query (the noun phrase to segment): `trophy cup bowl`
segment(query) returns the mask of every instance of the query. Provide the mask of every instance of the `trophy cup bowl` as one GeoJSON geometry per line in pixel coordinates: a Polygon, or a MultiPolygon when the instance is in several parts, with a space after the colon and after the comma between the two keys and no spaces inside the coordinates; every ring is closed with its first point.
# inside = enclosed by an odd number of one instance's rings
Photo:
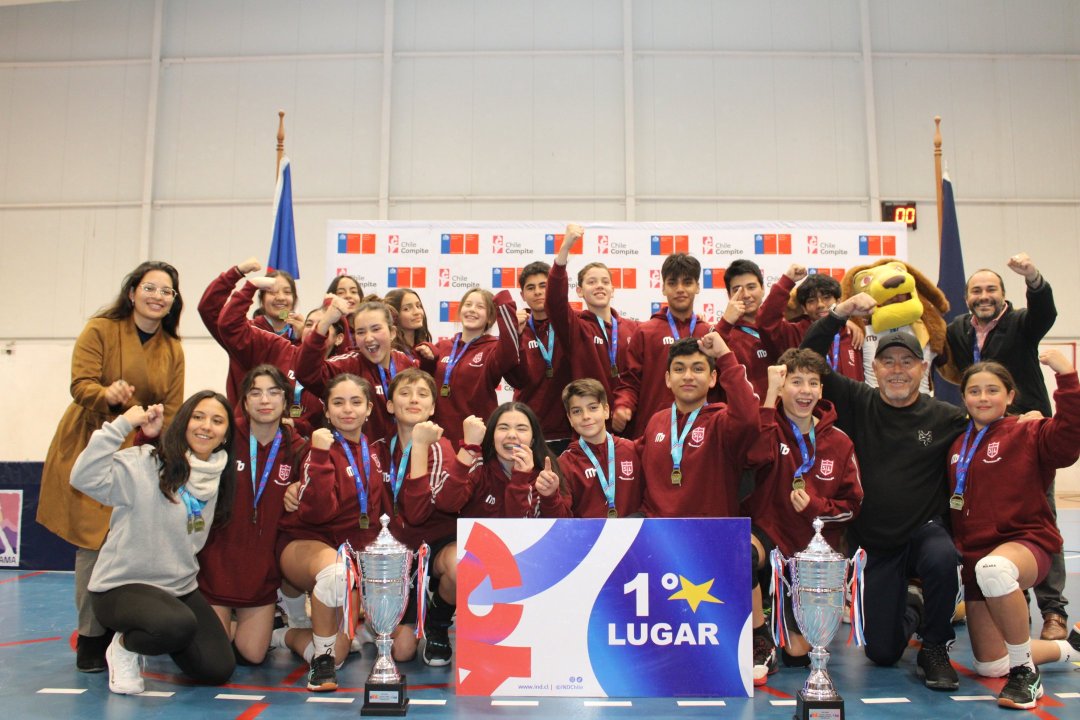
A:
{"type": "Polygon", "coordinates": [[[368,626],[376,638],[377,658],[365,683],[364,705],[361,710],[362,715],[405,716],[409,702],[405,675],[399,672],[391,656],[392,640],[390,636],[402,619],[408,603],[410,571],[414,552],[394,539],[388,529],[389,517],[385,514],[379,519],[383,526],[375,542],[356,554],[361,571],[361,596],[368,626]]]}
{"type": "Polygon", "coordinates": [[[821,534],[824,522],[819,518],[814,521],[815,535],[806,549],[795,554],[787,563],[791,578],[791,593],[796,623],[810,647],[811,672],[798,696],[795,720],[807,720],[812,716],[820,720],[844,720],[844,702],[836,690],[826,668],[829,656],[826,647],[835,635],[840,625],[844,607],[845,588],[847,583],[849,561],[830,547],[821,534]]]}

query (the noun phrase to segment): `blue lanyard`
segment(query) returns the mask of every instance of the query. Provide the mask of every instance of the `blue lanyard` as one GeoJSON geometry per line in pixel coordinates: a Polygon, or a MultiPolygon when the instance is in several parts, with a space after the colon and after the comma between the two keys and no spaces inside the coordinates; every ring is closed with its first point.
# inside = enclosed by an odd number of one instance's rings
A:
{"type": "Polygon", "coordinates": [[[269,474],[273,466],[281,444],[282,433],[279,427],[276,433],[262,475],[256,487],[257,459],[257,442],[254,434],[249,434],[250,473],[253,497],[253,504],[252,523],[257,523],[257,507],[268,481],[269,474]]]}
{"type": "Polygon", "coordinates": [[[839,362],[840,333],[838,332],[834,337],[827,361],[829,366],[833,370],[837,370],[839,362]]]}
{"type": "Polygon", "coordinates": [[[736,328],[741,331],[752,336],[760,341],[760,333],[755,329],[745,325],[737,325],[736,328]]]}
{"type": "Polygon", "coordinates": [[[304,389],[303,385],[298,380],[294,380],[293,398],[293,402],[289,410],[290,417],[297,418],[301,417],[303,413],[302,396],[304,389]]]}
{"type": "Polygon", "coordinates": [[[336,430],[334,430],[335,439],[340,443],[344,450],[353,473],[359,505],[361,511],[360,526],[363,530],[368,528],[368,500],[365,482],[370,473],[370,458],[368,442],[365,436],[361,434],[360,442],[364,467],[364,473],[361,475],[348,441],[336,430]]]}
{"type": "Polygon", "coordinates": [[[179,488],[178,493],[186,508],[187,518],[187,533],[200,532],[205,529],[205,523],[202,517],[202,511],[205,507],[208,501],[201,501],[189,492],[186,487],[179,488]]]}
{"type": "MultiPolygon", "coordinates": [[[[669,308],[666,312],[667,318],[672,335],[675,340],[681,339],[677,329],[675,320],[669,308]]],[[[690,320],[688,337],[693,337],[696,326],[697,320],[696,314],[692,314],[690,320]]]]}
{"type": "Polygon", "coordinates": [[[393,380],[396,374],[396,369],[391,355],[389,362],[389,372],[380,365],[376,365],[380,378],[380,382],[383,392],[384,400],[390,400],[389,381],[393,380]],[[387,376],[389,374],[389,379],[387,376]]]}
{"type": "Polygon", "coordinates": [[[809,433],[810,445],[810,452],[808,453],[807,446],[803,438],[803,435],[795,422],[789,418],[787,418],[798,444],[802,460],[800,465],[795,472],[795,478],[799,479],[813,467],[816,459],[816,437],[813,422],[811,425],[809,433]]]}
{"type": "Polygon", "coordinates": [[[618,344],[618,323],[616,315],[612,313],[611,323],[612,325],[612,331],[610,339],[609,339],[603,319],[597,316],[597,320],[601,331],[608,346],[608,350],[611,375],[615,378],[618,374],[617,358],[618,344]]]}
{"type": "Polygon", "coordinates": [[[290,340],[294,340],[294,334],[293,330],[292,325],[286,322],[285,327],[279,332],[275,331],[277,335],[284,337],[290,340]]]}
{"type": "Polygon", "coordinates": [[[396,503],[401,485],[404,479],[407,475],[406,469],[408,465],[411,453],[412,441],[405,445],[400,462],[395,466],[393,461],[393,457],[398,439],[398,435],[396,433],[390,442],[390,462],[391,486],[395,503],[396,503]]]}
{"type": "Polygon", "coordinates": [[[677,417],[677,405],[673,403],[671,409],[671,433],[670,442],[673,465],[673,482],[677,480],[681,483],[681,464],[684,441],[703,406],[697,408],[689,414],[681,433],[678,432],[677,417]]]}
{"type": "Polygon", "coordinates": [[[464,344],[460,353],[456,352],[461,338],[461,333],[457,333],[454,337],[453,344],[448,360],[444,376],[441,393],[444,397],[449,395],[451,374],[455,366],[464,355],[476,338],[473,339],[464,344]]]}
{"type": "Polygon", "coordinates": [[[992,424],[992,423],[986,425],[977,433],[969,451],[968,450],[968,443],[974,428],[974,423],[969,421],[968,427],[966,431],[963,439],[956,471],[956,486],[953,495],[962,498],[965,491],[966,481],[970,464],[981,440],[992,424]]]}
{"type": "Polygon", "coordinates": [[[546,370],[547,377],[552,377],[553,373],[553,361],[552,363],[554,344],[555,341],[553,328],[550,323],[548,325],[547,342],[546,346],[540,339],[535,327],[533,316],[529,314],[527,322],[537,341],[538,349],[546,365],[546,370]]]}
{"type": "Polygon", "coordinates": [[[611,433],[607,433],[608,471],[606,476],[596,456],[583,438],[579,438],[579,445],[587,456],[596,472],[605,496],[609,512],[615,508],[615,450],[613,437],[611,433]]]}

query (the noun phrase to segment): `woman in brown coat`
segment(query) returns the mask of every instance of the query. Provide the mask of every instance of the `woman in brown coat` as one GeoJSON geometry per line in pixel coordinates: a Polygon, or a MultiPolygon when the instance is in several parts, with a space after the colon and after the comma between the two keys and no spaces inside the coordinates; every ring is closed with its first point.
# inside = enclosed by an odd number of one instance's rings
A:
{"type": "Polygon", "coordinates": [[[177,332],[182,306],[176,268],[164,262],[144,262],[125,278],[115,302],[91,318],[73,348],[71,390],[73,400],[59,423],[44,464],[37,521],[64,540],[76,545],[76,605],[78,612],[77,670],[96,673],[105,669],[106,629],[95,620],[87,591],[88,582],[109,525],[110,509],[71,487],[70,478],[72,467],[94,431],[135,405],[163,404],[166,425],[184,400],[184,355],[177,332]]]}

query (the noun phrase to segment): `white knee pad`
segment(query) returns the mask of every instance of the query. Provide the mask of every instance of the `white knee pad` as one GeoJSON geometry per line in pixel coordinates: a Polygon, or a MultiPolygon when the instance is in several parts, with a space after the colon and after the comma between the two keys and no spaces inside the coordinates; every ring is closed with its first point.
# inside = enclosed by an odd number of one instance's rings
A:
{"type": "Polygon", "coordinates": [[[1008,654],[996,660],[985,662],[977,660],[973,661],[974,669],[978,675],[985,677],[1004,677],[1009,674],[1010,669],[1008,654]]]}
{"type": "Polygon", "coordinates": [[[322,570],[316,575],[316,582],[312,592],[315,597],[327,607],[335,608],[340,607],[344,604],[348,591],[345,568],[342,563],[336,561],[322,570]]]}
{"type": "Polygon", "coordinates": [[[1006,596],[1019,589],[1018,579],[1019,571],[1016,565],[1005,557],[1000,556],[988,555],[977,562],[975,569],[976,580],[985,597],[992,598],[1006,596]]]}

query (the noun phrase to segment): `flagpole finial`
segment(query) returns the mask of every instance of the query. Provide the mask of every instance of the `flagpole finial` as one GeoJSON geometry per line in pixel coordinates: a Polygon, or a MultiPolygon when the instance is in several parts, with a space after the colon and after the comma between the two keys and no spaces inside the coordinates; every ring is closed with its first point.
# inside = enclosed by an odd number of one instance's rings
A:
{"type": "Polygon", "coordinates": [[[935,151],[935,155],[941,155],[942,139],[940,126],[941,124],[941,116],[934,116],[935,130],[933,141],[935,151]]]}

